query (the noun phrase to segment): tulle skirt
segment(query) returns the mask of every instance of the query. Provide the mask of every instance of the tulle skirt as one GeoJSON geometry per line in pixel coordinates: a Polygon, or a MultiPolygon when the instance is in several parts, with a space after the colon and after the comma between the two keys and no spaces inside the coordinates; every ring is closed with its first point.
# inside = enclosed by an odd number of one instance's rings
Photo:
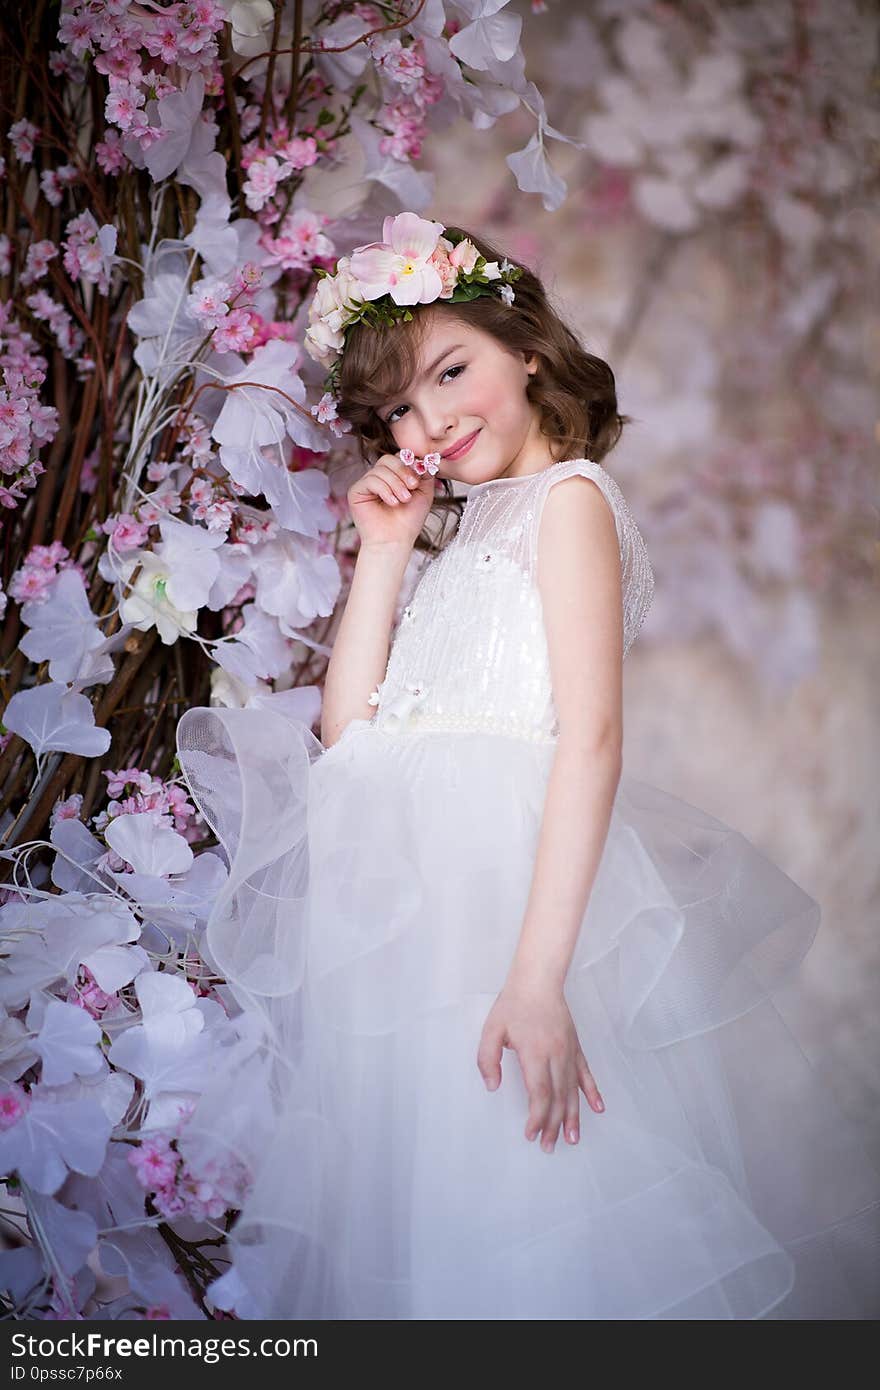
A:
{"type": "Polygon", "coordinates": [[[578,1036],[607,1108],[599,1115],[580,1097],[580,1142],[547,1152],[524,1138],[529,1099],[515,1052],[504,1050],[501,1088],[489,1093],[475,1064],[482,1026],[504,980],[521,930],[554,746],[481,732],[388,732],[356,719],[327,751],[279,696],[261,708],[188,710],[179,725],[178,752],[189,786],[226,850],[231,877],[208,922],[202,950],[225,976],[237,1007],[258,1022],[251,1041],[199,1098],[193,1132],[208,1151],[239,1156],[253,1182],[230,1238],[235,1263],[210,1291],[216,1303],[250,1319],[870,1319],[879,1313],[880,1173],[772,1001],[773,990],[792,981],[820,926],[818,904],[739,832],[682,800],[623,771],[607,839],[564,988],[578,1036]]]}

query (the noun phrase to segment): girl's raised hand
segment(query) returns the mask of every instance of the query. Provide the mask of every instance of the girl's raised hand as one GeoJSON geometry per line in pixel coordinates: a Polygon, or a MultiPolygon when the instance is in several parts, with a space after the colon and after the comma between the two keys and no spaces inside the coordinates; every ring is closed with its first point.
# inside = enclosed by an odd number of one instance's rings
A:
{"type": "Polygon", "coordinates": [[[420,477],[395,454],[384,454],[348,490],[347,497],[353,520],[361,538],[362,545],[413,544],[422,528],[435,498],[435,476],[427,472],[420,477]]]}
{"type": "Polygon", "coordinates": [[[555,988],[541,984],[526,987],[509,981],[495,1000],[484,1025],[477,1055],[477,1065],[489,1089],[496,1089],[501,1081],[501,1054],[506,1046],[517,1053],[529,1097],[529,1112],[524,1136],[530,1141],[543,1131],[541,1148],[553,1153],[561,1124],[567,1143],[579,1142],[579,1087],[595,1112],[603,1112],[604,1104],[579,1042],[574,1022],[563,994],[555,988]]]}

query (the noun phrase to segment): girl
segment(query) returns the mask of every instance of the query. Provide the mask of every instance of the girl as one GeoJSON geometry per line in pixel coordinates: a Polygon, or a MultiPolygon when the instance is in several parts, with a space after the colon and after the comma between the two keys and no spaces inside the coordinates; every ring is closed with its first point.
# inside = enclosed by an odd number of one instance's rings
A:
{"type": "Polygon", "coordinates": [[[407,213],[385,220],[382,239],[343,258],[315,294],[307,341],[371,465],[347,493],[362,545],[326,677],[318,741],[299,691],[276,695],[252,709],[190,709],[180,722],[177,750],[193,794],[227,850],[231,877],[208,922],[207,946],[242,1009],[259,1017],[263,1045],[230,1049],[230,1071],[200,1101],[192,1121],[205,1143],[246,1157],[254,1182],[231,1237],[235,1262],[211,1296],[243,1317],[346,1319],[718,1319],[868,1317],[879,1311],[869,1240],[878,1223],[879,1177],[845,1118],[832,1106],[770,997],[801,963],[819,928],[819,906],[741,834],[676,797],[622,773],[622,666],[654,593],[646,546],[619,488],[602,464],[622,429],[611,368],[585,351],[553,310],[538,279],[475,237],[407,213]],[[458,531],[429,561],[398,618],[400,584],[429,517],[449,507],[453,482],[469,488],[458,531]]]}

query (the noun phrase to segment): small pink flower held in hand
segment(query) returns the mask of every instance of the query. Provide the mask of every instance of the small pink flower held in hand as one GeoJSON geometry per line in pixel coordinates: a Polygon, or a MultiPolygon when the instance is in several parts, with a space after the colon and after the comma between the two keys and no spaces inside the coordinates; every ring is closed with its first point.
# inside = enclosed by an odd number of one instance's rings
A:
{"type": "Polygon", "coordinates": [[[412,449],[404,448],[399,451],[399,456],[404,465],[411,467],[417,475],[422,476],[427,473],[434,475],[438,472],[441,455],[437,452],[430,452],[424,456],[424,459],[418,459],[412,449]]]}

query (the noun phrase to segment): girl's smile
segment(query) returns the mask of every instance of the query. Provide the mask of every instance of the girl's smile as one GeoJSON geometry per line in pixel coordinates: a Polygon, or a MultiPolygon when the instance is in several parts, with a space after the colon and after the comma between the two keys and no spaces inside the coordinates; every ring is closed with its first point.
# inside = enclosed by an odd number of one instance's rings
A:
{"type": "Polygon", "coordinates": [[[462,457],[467,453],[479,434],[481,429],[478,429],[464,438],[457,447],[440,455],[445,459],[457,459],[462,457]]]}

